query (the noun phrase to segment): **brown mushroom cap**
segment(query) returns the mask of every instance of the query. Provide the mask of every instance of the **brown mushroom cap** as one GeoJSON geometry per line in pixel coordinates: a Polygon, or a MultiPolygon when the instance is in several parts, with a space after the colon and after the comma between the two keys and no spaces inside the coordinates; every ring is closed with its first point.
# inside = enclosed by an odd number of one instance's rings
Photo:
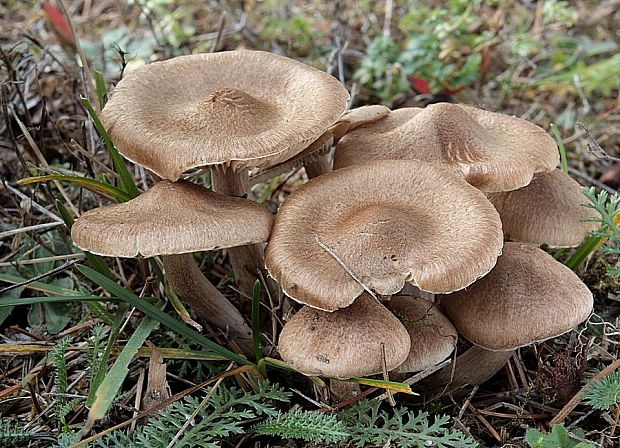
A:
{"type": "Polygon", "coordinates": [[[127,202],[93,209],[81,215],[72,227],[72,236],[75,246],[98,255],[128,257],[178,254],[258,243],[267,241],[273,221],[273,216],[264,206],[249,200],[221,195],[195,184],[186,181],[172,182],[163,180],[139,196],[127,202]]]}
{"type": "Polygon", "coordinates": [[[498,214],[482,193],[442,167],[415,161],[379,161],[373,164],[358,165],[329,173],[313,179],[289,196],[279,210],[265,256],[268,271],[280,284],[287,295],[300,302],[316,308],[331,311],[347,306],[365,290],[360,282],[380,295],[391,295],[401,290],[407,281],[427,292],[451,292],[465,287],[490,270],[501,252],[503,237],[498,214]]]}
{"type": "Polygon", "coordinates": [[[111,98],[102,112],[102,119],[119,150],[125,157],[146,167],[160,176],[175,181],[186,170],[201,166],[222,164],[249,168],[274,164],[293,156],[322,134],[344,112],[349,95],[345,88],[332,76],[289,58],[261,51],[230,51],[224,52],[183,56],[150,64],[125,76],[116,87],[111,98]]]}
{"type": "Polygon", "coordinates": [[[448,165],[462,174],[469,183],[484,191],[490,192],[512,190],[525,186],[530,182],[534,173],[553,170],[559,162],[559,155],[554,141],[543,129],[517,117],[487,111],[470,106],[446,103],[437,103],[424,108],[404,108],[392,111],[388,117],[374,123],[360,127],[344,136],[336,148],[334,164],[335,169],[376,160],[392,159],[417,160],[448,165]]]}
{"type": "Polygon", "coordinates": [[[282,359],[301,372],[310,375],[320,375],[338,378],[348,378],[379,373],[383,370],[383,362],[381,344],[384,344],[387,370],[394,369],[406,359],[410,348],[410,340],[406,328],[386,308],[368,294],[363,294],[349,307],[330,313],[305,306],[285,324],[279,339],[279,351],[282,359]]]}
{"type": "Polygon", "coordinates": [[[386,117],[390,114],[390,109],[382,105],[368,105],[349,110],[339,118],[337,122],[331,127],[331,131],[334,137],[334,140],[337,141],[347,133],[359,127],[382,119],[386,117]]]}
{"type": "Polygon", "coordinates": [[[507,239],[540,245],[544,244],[556,247],[570,247],[579,245],[589,233],[597,229],[598,225],[594,222],[584,220],[598,217],[598,213],[594,209],[582,206],[587,201],[578,183],[559,169],[547,173],[537,173],[529,185],[518,190],[488,194],[488,197],[498,211],[502,221],[504,233],[507,239]]]}
{"type": "Polygon", "coordinates": [[[492,271],[465,290],[441,297],[440,307],[452,322],[459,333],[475,344],[490,350],[509,350],[558,336],[572,329],[588,317],[593,307],[593,298],[590,291],[574,272],[537,247],[522,243],[506,243],[503,253],[492,271]]]}
{"type": "Polygon", "coordinates": [[[415,296],[392,296],[385,306],[398,318],[408,331],[411,341],[411,348],[408,356],[404,363],[397,367],[394,371],[403,373],[421,371],[432,367],[444,361],[455,349],[458,338],[457,331],[447,317],[443,315],[436,305],[426,300],[416,297],[415,296]]]}

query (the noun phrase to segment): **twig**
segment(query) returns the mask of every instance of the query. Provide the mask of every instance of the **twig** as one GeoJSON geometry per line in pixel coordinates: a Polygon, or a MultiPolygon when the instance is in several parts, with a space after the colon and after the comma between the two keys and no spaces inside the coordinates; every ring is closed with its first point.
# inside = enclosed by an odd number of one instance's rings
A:
{"type": "Polygon", "coordinates": [[[30,259],[16,261],[4,262],[0,262],[0,267],[8,267],[18,265],[29,265],[61,260],[72,259],[76,259],[72,262],[76,262],[80,259],[84,258],[84,253],[71,253],[73,254],[68,254],[45,257],[30,259]]]}
{"type": "Polygon", "coordinates": [[[6,292],[19,287],[24,286],[41,279],[55,274],[64,270],[76,263],[79,260],[72,260],[67,262],[62,265],[51,270],[26,280],[22,282],[16,283],[7,287],[0,289],[0,296],[6,292]]]}
{"type": "Polygon", "coordinates": [[[319,246],[335,259],[343,268],[356,282],[362,286],[364,290],[376,300],[379,300],[376,294],[344,263],[344,261],[339,258],[330,248],[320,241],[318,235],[316,235],[315,240],[319,246]]]}
{"type": "Polygon", "coordinates": [[[212,53],[216,52],[220,42],[223,35],[224,28],[226,23],[227,14],[224,10],[221,15],[215,40],[214,41],[210,50],[211,54],[212,53]]]}
{"type": "Polygon", "coordinates": [[[44,207],[39,204],[20,191],[8,184],[8,182],[4,182],[3,184],[6,189],[13,194],[17,196],[21,199],[30,200],[31,202],[31,206],[37,210],[44,214],[53,220],[59,223],[64,223],[64,221],[58,216],[48,210],[44,207]]]}
{"type": "Polygon", "coordinates": [[[565,419],[581,401],[587,387],[594,383],[596,381],[606,377],[612,373],[617,369],[620,368],[620,358],[599,372],[583,387],[572,398],[549,423],[550,426],[563,422],[565,419]]]}
{"type": "Polygon", "coordinates": [[[28,226],[10,230],[2,232],[0,232],[0,239],[10,236],[26,232],[41,230],[59,226],[63,225],[63,223],[57,222],[53,222],[51,223],[44,223],[36,225],[28,226]]]}

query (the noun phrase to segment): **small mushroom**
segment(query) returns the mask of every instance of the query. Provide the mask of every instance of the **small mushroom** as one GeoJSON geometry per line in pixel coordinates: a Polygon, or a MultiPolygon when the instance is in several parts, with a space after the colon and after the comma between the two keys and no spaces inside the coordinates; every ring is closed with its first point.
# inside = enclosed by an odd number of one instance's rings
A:
{"type": "MultiPolygon", "coordinates": [[[[498,259],[495,268],[488,274],[465,290],[440,297],[439,302],[441,308],[460,334],[476,345],[477,362],[473,361],[472,356],[465,357],[471,365],[469,369],[459,371],[468,376],[467,381],[478,383],[489,378],[502,366],[516,348],[553,338],[571,330],[589,316],[593,307],[593,295],[575,273],[536,246],[510,242],[505,245],[503,253],[498,259]]],[[[463,379],[455,374],[452,380],[451,388],[464,384],[463,379]]],[[[456,359],[457,369],[462,356],[466,356],[467,352],[456,359]]],[[[447,376],[447,371],[438,374],[447,376]]]]}
{"type": "Polygon", "coordinates": [[[530,243],[538,245],[545,244],[552,247],[570,247],[579,245],[591,232],[597,229],[598,225],[592,220],[599,216],[595,209],[583,206],[586,201],[579,184],[561,170],[557,169],[549,173],[537,173],[528,186],[512,191],[493,193],[487,196],[498,211],[502,221],[505,237],[509,240],[530,243]]]}
{"type": "Polygon", "coordinates": [[[414,372],[426,370],[442,362],[454,351],[458,338],[457,331],[449,320],[438,308],[435,304],[421,298],[410,296],[398,295],[390,298],[385,305],[400,321],[408,331],[411,341],[411,348],[408,356],[404,363],[397,367],[394,371],[400,373],[414,372]]]}
{"type": "Polygon", "coordinates": [[[385,118],[375,123],[361,127],[347,134],[336,147],[334,169],[338,169],[356,164],[388,159],[407,160],[417,160],[446,165],[462,175],[473,186],[487,192],[514,190],[529,184],[534,173],[553,170],[559,164],[559,155],[555,142],[543,129],[517,117],[494,113],[470,106],[446,103],[438,103],[423,108],[404,108],[393,111],[385,118]]]}
{"type": "Polygon", "coordinates": [[[330,313],[305,306],[285,324],[279,339],[279,351],[283,360],[302,373],[309,375],[319,375],[341,379],[376,374],[384,371],[384,360],[388,371],[393,369],[406,360],[410,347],[410,340],[406,328],[386,308],[368,294],[363,294],[349,307],[330,313]]]}
{"type": "Polygon", "coordinates": [[[358,165],[332,172],[311,180],[289,196],[279,210],[266,251],[267,270],[280,284],[287,295],[300,302],[329,312],[347,306],[367,288],[381,295],[396,294],[407,281],[428,292],[451,292],[465,287],[490,270],[501,252],[503,237],[498,214],[482,193],[442,167],[415,161],[378,161],[373,164],[358,165]]]}
{"type": "Polygon", "coordinates": [[[128,202],[93,209],[80,216],[72,227],[72,237],[75,245],[86,251],[105,256],[128,257],[166,255],[163,259],[168,281],[175,292],[191,306],[206,321],[224,330],[228,328],[241,347],[251,354],[251,332],[240,313],[204,276],[197,267],[190,253],[194,252],[262,242],[268,238],[273,220],[271,213],[263,206],[252,201],[220,195],[186,181],[172,182],[165,180],[156,184],[150,189],[128,202]]]}

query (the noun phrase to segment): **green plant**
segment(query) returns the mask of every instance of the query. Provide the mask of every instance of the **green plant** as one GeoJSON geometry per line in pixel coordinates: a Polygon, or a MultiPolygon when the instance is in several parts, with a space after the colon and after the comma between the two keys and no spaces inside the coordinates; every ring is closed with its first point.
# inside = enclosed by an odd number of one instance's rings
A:
{"type": "Polygon", "coordinates": [[[343,422],[338,419],[336,415],[321,413],[313,411],[307,411],[296,409],[291,411],[271,417],[255,426],[253,430],[259,434],[272,435],[276,435],[288,439],[290,438],[303,440],[316,443],[326,442],[331,443],[341,443],[346,441],[352,436],[343,422]]]}
{"type": "Polygon", "coordinates": [[[414,413],[403,407],[394,408],[389,412],[380,409],[380,402],[363,400],[341,412],[340,418],[349,428],[353,445],[360,448],[370,444],[382,446],[389,442],[394,443],[403,448],[424,446],[441,448],[446,447],[455,447],[462,448],[479,446],[477,442],[458,431],[454,430],[447,426],[450,419],[446,416],[436,416],[431,418],[427,412],[414,413]]]}
{"type": "Polygon", "coordinates": [[[600,410],[606,410],[616,406],[620,405],[620,371],[616,371],[606,377],[596,381],[585,388],[585,392],[584,403],[600,410]]]}
{"type": "Polygon", "coordinates": [[[576,436],[569,434],[566,428],[562,425],[554,425],[552,429],[549,433],[545,434],[538,430],[531,428],[527,430],[525,440],[530,448],[595,448],[594,444],[581,440],[583,439],[581,431],[576,436]]]}
{"type": "Polygon", "coordinates": [[[64,429],[68,430],[66,419],[67,415],[74,410],[81,400],[77,397],[69,401],[66,396],[68,390],[67,373],[67,369],[64,357],[68,346],[71,342],[71,338],[65,335],[50,352],[50,356],[54,365],[56,375],[54,385],[55,392],[57,395],[54,405],[55,412],[59,422],[63,425],[64,429]]]}
{"type": "Polygon", "coordinates": [[[19,446],[22,442],[26,440],[28,436],[28,432],[22,428],[22,425],[4,417],[0,419],[0,446],[7,447],[19,446]]]}
{"type": "Polygon", "coordinates": [[[285,391],[277,385],[264,382],[259,384],[257,392],[248,392],[232,387],[221,386],[213,390],[205,405],[201,407],[201,399],[194,397],[186,397],[176,402],[153,418],[132,434],[127,431],[116,431],[105,437],[94,442],[94,446],[104,448],[112,447],[135,448],[166,448],[196,409],[200,409],[193,419],[192,424],[182,431],[174,444],[175,448],[200,446],[205,447],[220,447],[219,443],[234,435],[243,434],[248,421],[260,417],[274,417],[279,414],[275,403],[289,403],[290,393],[285,391]]]}

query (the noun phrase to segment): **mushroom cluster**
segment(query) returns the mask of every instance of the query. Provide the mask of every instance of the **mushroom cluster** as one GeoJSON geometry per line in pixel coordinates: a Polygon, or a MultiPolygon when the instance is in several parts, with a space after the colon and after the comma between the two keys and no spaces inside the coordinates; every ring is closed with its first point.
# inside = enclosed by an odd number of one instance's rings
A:
{"type": "Polygon", "coordinates": [[[244,316],[200,271],[190,253],[226,247],[239,289],[247,294],[263,269],[283,294],[304,306],[284,324],[277,344],[282,359],[302,373],[343,379],[389,371],[412,372],[433,368],[453,354],[459,334],[475,346],[457,359],[456,373],[468,360],[479,369],[463,368],[462,383],[484,381],[517,347],[563,334],[587,318],[592,308],[592,295],[576,275],[536,246],[575,247],[592,229],[592,210],[583,207],[578,184],[556,168],[560,159],[554,142],[543,129],[516,117],[486,111],[475,107],[445,103],[391,111],[383,106],[367,106],[345,112],[349,93],[334,77],[292,60],[264,52],[233,51],[213,54],[186,56],[149,65],[124,77],[101,114],[113,140],[125,157],[147,168],[162,180],[133,200],[85,212],[71,229],[75,245],[97,254],[126,257],[161,255],[169,285],[209,324],[226,332],[247,355],[251,354],[250,331],[244,316]],[[253,201],[249,184],[261,182],[304,165],[310,180],[288,196],[274,217],[264,206],[253,201]],[[211,190],[181,178],[188,169],[211,167],[211,190]],[[329,162],[335,146],[332,171],[329,162]]]}

